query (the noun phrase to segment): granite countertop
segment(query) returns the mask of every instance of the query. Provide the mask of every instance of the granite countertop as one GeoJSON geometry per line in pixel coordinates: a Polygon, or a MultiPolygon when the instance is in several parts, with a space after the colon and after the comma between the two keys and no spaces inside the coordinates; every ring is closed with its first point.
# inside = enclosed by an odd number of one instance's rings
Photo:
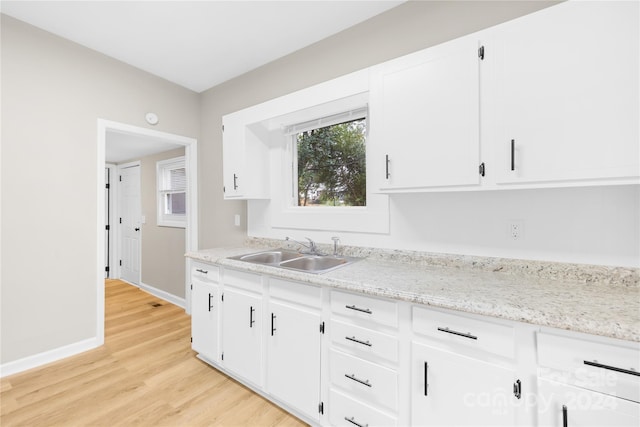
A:
{"type": "Polygon", "coordinates": [[[188,257],[198,260],[277,277],[436,307],[483,315],[637,342],[640,342],[640,274],[637,269],[581,268],[577,265],[520,261],[516,263],[488,261],[484,262],[478,258],[461,260],[444,256],[437,257],[395,252],[351,250],[350,255],[367,253],[368,257],[352,264],[320,275],[306,273],[228,259],[229,257],[283,246],[274,242],[257,242],[264,244],[230,248],[216,248],[187,253],[188,257]]]}

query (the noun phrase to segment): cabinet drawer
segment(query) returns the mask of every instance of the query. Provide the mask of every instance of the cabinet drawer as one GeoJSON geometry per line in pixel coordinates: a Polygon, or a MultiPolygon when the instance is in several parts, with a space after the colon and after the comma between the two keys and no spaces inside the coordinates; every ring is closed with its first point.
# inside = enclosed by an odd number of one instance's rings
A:
{"type": "Polygon", "coordinates": [[[370,427],[377,426],[394,426],[398,424],[396,419],[370,406],[353,399],[331,388],[329,399],[329,421],[332,426],[340,426],[351,427],[366,426],[370,427]]]}
{"type": "Polygon", "coordinates": [[[396,363],[398,360],[398,341],[396,337],[370,329],[353,325],[336,320],[332,320],[330,332],[332,344],[339,346],[349,352],[365,358],[370,357],[378,357],[396,363]]]}
{"type": "Polygon", "coordinates": [[[332,384],[346,391],[358,399],[376,406],[380,405],[395,411],[397,407],[398,383],[397,372],[387,368],[331,349],[330,358],[330,375],[332,384]]]}
{"type": "Polygon", "coordinates": [[[514,327],[454,314],[417,307],[413,307],[413,331],[443,341],[462,345],[510,358],[514,358],[515,350],[514,327]]]}
{"type": "Polygon", "coordinates": [[[191,276],[208,281],[217,283],[219,280],[219,267],[203,263],[193,262],[191,270],[191,276]]]}
{"type": "Polygon", "coordinates": [[[261,276],[257,274],[249,273],[233,270],[227,269],[225,268],[223,275],[224,284],[232,286],[254,292],[262,293],[262,285],[261,276]]]}
{"type": "Polygon", "coordinates": [[[396,328],[398,324],[397,304],[395,302],[354,294],[335,291],[331,291],[331,306],[332,312],[340,315],[349,317],[351,319],[357,319],[369,321],[396,328]]]}
{"type": "Polygon", "coordinates": [[[303,305],[315,308],[321,308],[321,289],[316,286],[295,282],[273,278],[269,278],[269,284],[270,296],[276,298],[303,305]]]}
{"type": "Polygon", "coordinates": [[[630,343],[626,346],[589,341],[582,339],[565,337],[542,332],[537,334],[537,352],[540,377],[567,383],[579,387],[627,399],[636,402],[640,402],[640,343],[630,343]]]}

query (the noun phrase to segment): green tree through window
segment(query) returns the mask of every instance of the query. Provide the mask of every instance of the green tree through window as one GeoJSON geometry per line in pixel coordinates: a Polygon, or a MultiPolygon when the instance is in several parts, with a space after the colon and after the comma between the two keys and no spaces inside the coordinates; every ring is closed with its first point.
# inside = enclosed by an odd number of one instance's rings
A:
{"type": "Polygon", "coordinates": [[[366,118],[346,122],[302,132],[296,135],[298,164],[298,206],[322,205],[333,206],[366,206],[366,118]]]}

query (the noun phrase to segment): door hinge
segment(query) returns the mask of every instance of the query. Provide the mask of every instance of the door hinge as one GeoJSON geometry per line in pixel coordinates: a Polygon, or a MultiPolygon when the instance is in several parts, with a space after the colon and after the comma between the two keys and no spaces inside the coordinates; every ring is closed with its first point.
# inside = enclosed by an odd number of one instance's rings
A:
{"type": "Polygon", "coordinates": [[[324,414],[324,406],[323,402],[320,402],[319,405],[318,409],[320,414],[324,414]]]}
{"type": "Polygon", "coordinates": [[[106,183],[106,187],[105,185],[106,189],[110,189],[110,184],[108,183],[106,183]]]}
{"type": "Polygon", "coordinates": [[[190,289],[193,290],[193,284],[190,284],[190,289]]]}
{"type": "Polygon", "coordinates": [[[191,337],[190,340],[191,344],[193,341],[193,337],[191,337]]]}
{"type": "Polygon", "coordinates": [[[223,126],[222,124],[222,132],[224,132],[225,128],[224,124],[223,126]]]}
{"type": "Polygon", "coordinates": [[[223,193],[227,192],[226,191],[226,187],[224,185],[223,187],[223,193]]]}
{"type": "Polygon", "coordinates": [[[480,60],[484,60],[484,56],[485,52],[484,46],[480,46],[478,50],[478,56],[480,60]]]}
{"type": "Polygon", "coordinates": [[[122,266],[122,260],[119,260],[119,265],[122,266]]]}
{"type": "Polygon", "coordinates": [[[479,169],[479,173],[483,178],[485,175],[485,164],[484,162],[480,164],[479,169]]]}
{"type": "Polygon", "coordinates": [[[521,397],[521,389],[522,385],[520,380],[519,379],[514,383],[513,388],[514,396],[518,399],[522,398],[521,397]]]}
{"type": "Polygon", "coordinates": [[[321,322],[320,325],[319,329],[320,333],[324,334],[325,332],[325,322],[321,322]]]}

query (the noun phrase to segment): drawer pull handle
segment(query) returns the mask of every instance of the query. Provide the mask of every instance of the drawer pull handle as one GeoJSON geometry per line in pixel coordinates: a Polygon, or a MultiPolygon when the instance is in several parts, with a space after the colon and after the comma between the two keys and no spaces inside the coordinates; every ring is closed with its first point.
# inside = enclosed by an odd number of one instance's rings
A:
{"type": "Polygon", "coordinates": [[[438,327],[437,330],[443,332],[463,337],[475,340],[477,340],[477,336],[475,336],[469,333],[464,333],[452,330],[448,328],[444,328],[438,327]]]}
{"type": "Polygon", "coordinates": [[[372,312],[370,309],[364,308],[360,308],[354,305],[349,306],[349,305],[344,306],[348,309],[357,311],[369,314],[372,314],[372,312]]]}
{"type": "Polygon", "coordinates": [[[209,294],[209,303],[208,310],[210,313],[213,307],[212,306],[212,298],[213,296],[210,292],[209,294]]]}
{"type": "Polygon", "coordinates": [[[586,365],[605,369],[623,373],[636,376],[640,376],[640,372],[625,369],[611,366],[607,365],[601,364],[595,361],[592,362],[585,360],[584,363],[586,365]]]}
{"type": "Polygon", "coordinates": [[[511,171],[515,171],[515,141],[513,138],[511,141],[511,160],[511,171]]]}
{"type": "Polygon", "coordinates": [[[275,324],[275,320],[276,316],[273,312],[271,315],[271,336],[274,336],[274,332],[276,331],[275,324]]]}
{"type": "Polygon", "coordinates": [[[519,379],[514,383],[513,388],[514,395],[517,399],[521,399],[522,393],[522,385],[520,380],[519,379]]]}
{"type": "Polygon", "coordinates": [[[252,305],[251,307],[250,305],[250,328],[252,328],[254,323],[255,323],[255,319],[254,321],[253,316],[255,310],[252,305]]]}
{"type": "Polygon", "coordinates": [[[562,407],[563,423],[563,427],[568,427],[568,413],[566,405],[563,405],[562,407]]]}
{"type": "Polygon", "coordinates": [[[354,381],[364,385],[368,387],[372,387],[372,384],[369,383],[369,380],[362,380],[355,377],[355,374],[350,375],[346,374],[344,376],[354,381]]]}
{"type": "Polygon", "coordinates": [[[359,340],[354,337],[350,337],[346,336],[345,339],[356,343],[364,345],[370,347],[372,347],[372,343],[371,343],[367,340],[366,342],[364,341],[359,340]]]}
{"type": "Polygon", "coordinates": [[[388,153],[385,157],[386,160],[385,165],[385,178],[388,180],[390,176],[389,169],[389,165],[390,161],[388,153]]]}
{"type": "Polygon", "coordinates": [[[208,271],[207,270],[197,269],[196,270],[196,271],[201,273],[204,274],[208,274],[208,271]]]}
{"type": "Polygon", "coordinates": [[[349,418],[345,416],[344,419],[349,422],[359,427],[368,427],[368,424],[361,424],[355,421],[355,417],[353,417],[349,418]]]}
{"type": "Polygon", "coordinates": [[[428,362],[425,361],[424,364],[424,396],[428,396],[428,362]]]}

